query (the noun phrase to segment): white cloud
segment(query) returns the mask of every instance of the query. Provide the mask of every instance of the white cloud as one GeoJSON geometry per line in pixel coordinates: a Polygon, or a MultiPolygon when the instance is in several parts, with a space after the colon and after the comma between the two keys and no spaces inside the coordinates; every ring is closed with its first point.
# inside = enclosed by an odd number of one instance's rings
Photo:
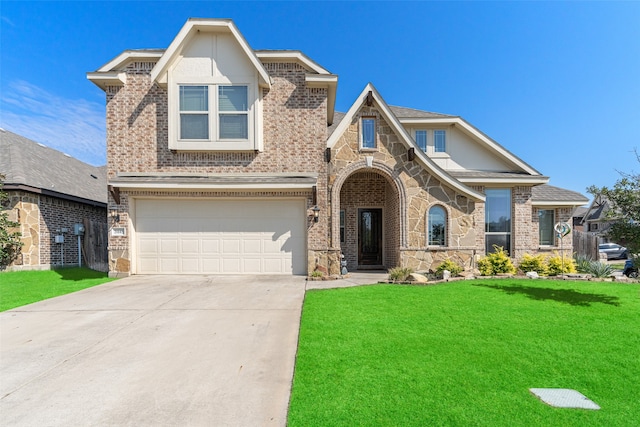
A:
{"type": "Polygon", "coordinates": [[[105,109],[105,105],[81,99],[68,99],[45,90],[28,82],[22,80],[11,82],[7,91],[2,94],[0,106],[0,127],[68,154],[87,163],[98,166],[106,164],[105,109]]]}

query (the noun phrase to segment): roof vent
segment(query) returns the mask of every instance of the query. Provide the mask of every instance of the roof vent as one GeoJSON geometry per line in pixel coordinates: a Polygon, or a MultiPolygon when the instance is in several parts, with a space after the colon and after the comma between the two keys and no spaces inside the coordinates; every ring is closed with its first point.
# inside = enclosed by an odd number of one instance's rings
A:
{"type": "Polygon", "coordinates": [[[37,143],[39,146],[44,147],[46,148],[47,146],[41,143],[37,143]]]}
{"type": "Polygon", "coordinates": [[[72,156],[66,153],[62,153],[64,154],[64,156],[71,158],[72,158],[72,156]]]}

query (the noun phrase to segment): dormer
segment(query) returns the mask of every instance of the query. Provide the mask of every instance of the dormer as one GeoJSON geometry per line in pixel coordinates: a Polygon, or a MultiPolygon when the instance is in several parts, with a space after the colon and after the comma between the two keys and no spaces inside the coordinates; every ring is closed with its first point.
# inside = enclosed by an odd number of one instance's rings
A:
{"type": "Polygon", "coordinates": [[[261,151],[263,147],[262,126],[262,88],[270,89],[270,78],[262,64],[230,19],[189,19],[156,64],[151,73],[152,80],[167,90],[168,102],[168,112],[169,148],[178,151],[261,151]]]}

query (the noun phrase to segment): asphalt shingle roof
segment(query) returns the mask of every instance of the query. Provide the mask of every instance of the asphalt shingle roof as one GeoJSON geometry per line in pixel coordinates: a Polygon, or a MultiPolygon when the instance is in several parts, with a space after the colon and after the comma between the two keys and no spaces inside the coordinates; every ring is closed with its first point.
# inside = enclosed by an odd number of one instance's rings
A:
{"type": "MultiPolygon", "coordinates": [[[[447,118],[452,118],[457,116],[448,115],[403,107],[393,106],[389,106],[394,115],[400,120],[413,118],[416,119],[447,118]]],[[[328,136],[330,136],[345,116],[345,112],[334,111],[334,121],[332,125],[328,127],[328,136]]]]}
{"type": "Polygon", "coordinates": [[[534,186],[532,189],[532,201],[539,202],[546,201],[544,202],[563,201],[567,202],[569,201],[573,201],[581,203],[587,203],[589,199],[577,192],[545,184],[544,185],[534,186]]]}
{"type": "Polygon", "coordinates": [[[12,185],[21,185],[26,186],[101,203],[107,203],[107,179],[106,166],[98,167],[93,166],[48,147],[4,129],[0,129],[0,174],[6,175],[3,183],[7,186],[12,185]]]}

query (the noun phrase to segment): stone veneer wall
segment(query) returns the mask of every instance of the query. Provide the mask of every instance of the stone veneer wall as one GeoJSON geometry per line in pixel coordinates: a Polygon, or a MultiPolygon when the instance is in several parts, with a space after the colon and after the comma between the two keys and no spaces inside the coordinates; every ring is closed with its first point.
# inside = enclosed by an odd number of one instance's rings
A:
{"type": "MultiPolygon", "coordinates": [[[[264,152],[217,152],[213,151],[193,152],[170,151],[168,147],[168,103],[167,90],[152,82],[149,76],[155,62],[135,62],[128,66],[126,84],[122,87],[110,87],[106,88],[107,108],[107,142],[108,176],[113,179],[118,172],[228,173],[310,172],[318,174],[317,203],[321,210],[318,223],[313,223],[308,230],[309,264],[330,265],[329,258],[337,258],[328,247],[327,241],[329,214],[327,204],[325,151],[327,132],[327,90],[322,88],[307,88],[305,81],[306,70],[296,63],[263,63],[272,79],[272,90],[264,89],[262,99],[264,152]]],[[[130,273],[129,241],[131,234],[129,229],[126,237],[109,237],[110,265],[114,274],[130,273]]],[[[116,209],[120,212],[121,224],[129,225],[127,192],[120,191],[120,206],[109,195],[109,210],[116,209]]],[[[172,197],[187,197],[174,192],[172,197]]]]}
{"type": "MultiPolygon", "coordinates": [[[[435,268],[439,262],[447,258],[452,258],[469,268],[473,254],[476,249],[477,232],[478,204],[448,187],[427,172],[417,161],[409,162],[407,156],[407,149],[374,107],[363,107],[348,128],[333,148],[333,156],[330,167],[329,178],[334,194],[333,186],[348,186],[352,174],[362,171],[372,171],[366,165],[365,159],[369,156],[373,157],[372,169],[386,177],[387,182],[397,184],[400,189],[395,192],[397,207],[391,208],[398,211],[397,220],[398,233],[395,242],[391,243],[387,240],[386,253],[397,253],[397,265],[408,266],[421,271],[435,268]],[[436,203],[447,207],[449,231],[447,247],[427,247],[426,237],[428,209],[436,203]],[[376,117],[377,133],[377,148],[373,150],[360,150],[359,145],[359,120],[361,116],[376,117]],[[390,244],[397,245],[393,252],[390,244]]],[[[339,235],[339,225],[337,219],[332,226],[332,241],[336,242],[339,235]]],[[[336,218],[341,206],[334,206],[333,214],[336,218]]],[[[482,224],[484,224],[484,213],[482,212],[482,224]]]]}
{"type": "Polygon", "coordinates": [[[20,230],[23,244],[21,255],[11,264],[10,269],[35,269],[78,265],[78,243],[77,236],[73,234],[74,224],[79,223],[84,223],[85,219],[102,223],[107,223],[107,214],[105,208],[48,196],[21,191],[7,193],[12,207],[10,218],[20,223],[20,230]],[[55,235],[64,235],[64,243],[55,243],[55,235]]]}

